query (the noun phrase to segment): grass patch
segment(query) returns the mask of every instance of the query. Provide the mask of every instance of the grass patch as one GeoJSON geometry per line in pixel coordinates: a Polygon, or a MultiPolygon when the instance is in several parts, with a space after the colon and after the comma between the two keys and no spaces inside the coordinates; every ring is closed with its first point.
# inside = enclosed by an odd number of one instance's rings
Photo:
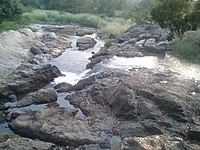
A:
{"type": "Polygon", "coordinates": [[[172,48],[175,50],[174,53],[176,55],[179,57],[186,59],[193,62],[200,63],[200,50],[199,52],[200,47],[197,46],[199,45],[194,44],[194,43],[183,40],[175,40],[172,44],[172,48]]]}
{"type": "Polygon", "coordinates": [[[200,63],[200,30],[196,30],[198,31],[189,31],[184,34],[182,38],[183,39],[178,39],[174,40],[171,46],[174,51],[172,52],[177,56],[186,59],[192,62],[199,63],[200,63]]]}
{"type": "Polygon", "coordinates": [[[9,30],[17,30],[21,28],[22,27],[18,22],[12,21],[5,21],[1,23],[0,26],[0,32],[1,32],[9,30]]]}
{"type": "Polygon", "coordinates": [[[77,24],[81,26],[91,27],[95,28],[100,29],[104,32],[107,33],[121,34],[122,33],[134,23],[132,21],[121,18],[116,18],[102,17],[90,14],[85,13],[81,14],[74,14],[66,12],[53,11],[47,10],[38,10],[38,9],[23,14],[24,22],[30,23],[43,22],[49,23],[72,24],[77,24]]]}

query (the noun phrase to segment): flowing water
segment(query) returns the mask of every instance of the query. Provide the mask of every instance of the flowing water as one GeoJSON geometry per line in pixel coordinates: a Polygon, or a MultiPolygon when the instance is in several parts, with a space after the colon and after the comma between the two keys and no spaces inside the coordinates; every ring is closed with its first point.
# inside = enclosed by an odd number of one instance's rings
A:
{"type": "MultiPolygon", "coordinates": [[[[143,68],[143,67],[151,69],[155,68],[159,70],[169,70],[175,72],[177,72],[177,76],[183,78],[193,78],[196,80],[200,80],[200,65],[191,64],[178,59],[170,55],[166,54],[164,58],[162,58],[155,56],[150,56],[130,58],[120,57],[114,56],[114,57],[104,61],[96,66],[112,69],[111,68],[128,70],[134,68],[143,68]]],[[[51,88],[55,85],[62,82],[66,82],[74,85],[81,79],[85,78],[87,73],[91,71],[84,69],[89,62],[88,58],[91,57],[93,52],[95,53],[99,51],[104,45],[104,41],[98,38],[95,33],[91,35],[86,35],[87,37],[91,37],[95,39],[97,43],[94,47],[89,49],[85,51],[79,51],[76,45],[76,40],[82,37],[77,36],[69,36],[68,38],[72,43],[72,48],[67,49],[61,56],[52,60],[45,62],[57,66],[60,70],[65,76],[60,77],[55,79],[52,83],[45,87],[47,88],[51,88]]],[[[60,106],[68,108],[75,108],[68,101],[64,99],[68,93],[58,93],[58,98],[57,102],[60,106]]],[[[33,105],[23,108],[17,108],[10,110],[14,112],[18,111],[22,111],[25,109],[30,109],[35,110],[40,109],[46,107],[46,105],[33,105]]],[[[116,136],[108,135],[102,132],[99,132],[103,138],[109,139],[111,141],[120,141],[120,138],[116,136]]],[[[5,122],[0,125],[0,131],[5,132],[10,132],[9,128],[7,128],[7,123],[5,122]]],[[[34,25],[40,30],[38,31],[43,31],[42,27],[43,28],[48,25],[34,25]]],[[[78,109],[78,113],[75,117],[82,117],[84,116],[80,109],[78,109]]],[[[56,26],[59,28],[66,27],[64,26],[56,26]]]]}

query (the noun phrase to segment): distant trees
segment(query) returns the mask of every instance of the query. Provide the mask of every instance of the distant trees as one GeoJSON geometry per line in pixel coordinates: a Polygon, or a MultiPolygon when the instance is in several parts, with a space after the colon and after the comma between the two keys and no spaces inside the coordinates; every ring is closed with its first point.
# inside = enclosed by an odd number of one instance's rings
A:
{"type": "Polygon", "coordinates": [[[109,16],[115,15],[114,14],[117,7],[117,1],[119,0],[22,0],[22,3],[27,6],[30,6],[38,8],[49,9],[54,10],[65,11],[73,13],[86,13],[101,14],[105,14],[109,16]]]}
{"type": "Polygon", "coordinates": [[[134,2],[130,0],[129,4],[131,1],[132,3],[132,5],[131,5],[127,8],[125,9],[128,9],[123,11],[125,12],[121,15],[127,19],[131,19],[135,22],[138,23],[151,22],[152,20],[151,15],[151,11],[155,6],[157,4],[158,0],[140,0],[136,2],[138,3],[133,3],[134,2]]]}
{"type": "Polygon", "coordinates": [[[20,0],[1,0],[0,3],[0,24],[4,21],[10,21],[14,19],[18,16],[23,13],[21,5],[20,0]]]}
{"type": "Polygon", "coordinates": [[[200,26],[200,0],[159,0],[159,2],[157,6],[153,9],[151,13],[153,20],[154,20],[159,23],[159,25],[163,28],[170,28],[168,29],[172,32],[169,35],[168,39],[170,40],[174,38],[176,37],[174,36],[182,36],[184,32],[188,31],[189,30],[197,30],[200,26]]]}

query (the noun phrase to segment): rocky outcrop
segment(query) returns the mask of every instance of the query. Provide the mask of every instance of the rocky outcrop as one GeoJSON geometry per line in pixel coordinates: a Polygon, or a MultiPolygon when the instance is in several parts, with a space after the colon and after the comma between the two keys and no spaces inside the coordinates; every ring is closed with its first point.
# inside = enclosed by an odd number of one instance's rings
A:
{"type": "MultiPolygon", "coordinates": [[[[37,32],[33,32],[29,29],[21,29],[17,31],[14,31],[12,30],[0,33],[0,53],[1,51],[0,60],[0,78],[4,78],[5,77],[18,67],[21,63],[28,62],[28,61],[32,56],[32,55],[29,51],[29,50],[33,43],[39,39],[42,35],[41,33],[37,32]]],[[[5,79],[0,79],[3,80],[5,79]]]]}
{"type": "MultiPolygon", "coordinates": [[[[135,138],[140,137],[152,136],[152,139],[159,143],[161,142],[152,135],[162,136],[164,142],[169,140],[161,135],[166,134],[168,136],[177,137],[181,137],[184,139],[195,140],[199,141],[199,135],[198,128],[194,125],[200,123],[198,119],[199,114],[198,112],[199,104],[198,95],[193,96],[189,94],[196,88],[193,81],[188,79],[178,79],[174,80],[173,72],[161,72],[154,70],[143,69],[135,70],[133,69],[123,73],[116,73],[115,70],[107,72],[96,74],[93,78],[92,82],[82,82],[84,86],[81,86],[79,81],[79,91],[69,95],[65,98],[73,105],[81,109],[88,118],[90,126],[95,129],[98,130],[108,131],[114,134],[118,134],[123,138],[131,136],[135,138]],[[161,82],[165,80],[168,82],[161,82]]],[[[185,140],[179,144],[186,144],[185,140]]],[[[141,148],[143,147],[136,144],[136,147],[141,148]]],[[[176,144],[174,148],[180,149],[176,144]]],[[[193,147],[190,143],[188,146],[193,147]]]]}
{"type": "Polygon", "coordinates": [[[50,142],[54,143],[58,145],[71,147],[71,148],[80,146],[81,145],[85,145],[98,143],[98,142],[102,141],[102,139],[96,135],[96,133],[92,131],[90,127],[88,126],[86,121],[82,120],[75,119],[74,117],[76,110],[71,111],[71,110],[63,108],[51,107],[47,107],[47,108],[37,111],[29,112],[29,114],[21,115],[9,124],[9,126],[14,132],[18,134],[26,137],[39,139],[43,141],[50,142]]]}
{"type": "Polygon", "coordinates": [[[172,137],[156,135],[155,136],[141,137],[131,137],[125,138],[122,144],[121,150],[133,149],[134,150],[156,150],[154,149],[161,150],[166,149],[173,150],[188,149],[192,150],[196,150],[200,148],[200,146],[196,145],[188,145],[182,138],[178,137],[172,137]]]}
{"type": "Polygon", "coordinates": [[[136,25],[130,28],[121,36],[112,34],[109,38],[115,38],[119,40],[119,41],[120,42],[111,44],[111,46],[102,48],[99,52],[95,54],[90,58],[91,62],[86,66],[87,69],[91,69],[98,63],[102,62],[102,61],[113,57],[114,56],[131,58],[129,57],[141,57],[147,55],[154,55],[163,54],[169,49],[168,47],[168,43],[166,39],[167,37],[167,31],[162,29],[157,25],[159,24],[142,24],[140,25],[136,25]]]}
{"type": "Polygon", "coordinates": [[[26,64],[22,64],[11,74],[7,77],[8,79],[1,83],[0,86],[0,97],[3,98],[7,97],[12,94],[16,94],[15,95],[24,93],[32,91],[37,89],[45,85],[54,80],[54,78],[55,78],[61,75],[61,73],[57,67],[49,64],[47,65],[36,65],[26,64]]]}
{"type": "Polygon", "coordinates": [[[44,34],[41,38],[41,40],[40,40],[33,44],[33,45],[30,49],[30,50],[35,56],[28,61],[31,63],[33,63],[38,64],[42,62],[44,62],[50,59],[60,56],[66,49],[71,47],[71,42],[68,41],[67,38],[60,36],[58,36],[54,33],[46,33],[48,34],[44,34]]]}
{"type": "Polygon", "coordinates": [[[130,58],[133,57],[140,57],[144,56],[140,51],[140,49],[136,47],[134,47],[130,45],[114,45],[108,48],[104,48],[106,47],[100,49],[100,51],[94,54],[90,59],[91,60],[90,63],[88,63],[86,67],[87,69],[91,69],[94,68],[95,65],[103,61],[104,60],[106,60],[113,57],[113,56],[124,57],[130,58]]]}
{"type": "Polygon", "coordinates": [[[40,89],[40,90],[27,94],[24,98],[20,100],[16,103],[16,107],[22,107],[29,106],[33,104],[43,104],[52,102],[56,102],[58,97],[56,91],[52,89],[40,89]]]}
{"type": "Polygon", "coordinates": [[[81,38],[77,40],[77,44],[76,45],[78,46],[78,50],[86,50],[90,48],[95,47],[93,46],[97,43],[96,42],[93,38],[87,37],[83,37],[85,38],[81,38]]]}
{"type": "Polygon", "coordinates": [[[46,142],[41,142],[43,141],[28,139],[29,138],[18,137],[20,138],[15,138],[9,139],[6,141],[2,143],[0,143],[0,149],[9,150],[37,150],[41,149],[39,150],[64,150],[64,148],[59,147],[54,144],[46,142]]]}

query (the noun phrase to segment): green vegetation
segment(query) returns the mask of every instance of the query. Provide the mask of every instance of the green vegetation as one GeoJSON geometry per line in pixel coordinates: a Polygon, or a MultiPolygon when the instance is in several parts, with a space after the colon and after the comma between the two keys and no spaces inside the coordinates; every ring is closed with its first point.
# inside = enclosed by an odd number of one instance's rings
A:
{"type": "Polygon", "coordinates": [[[151,14],[154,20],[159,23],[159,25],[163,28],[169,28],[171,32],[168,37],[169,41],[177,36],[179,37],[183,35],[186,31],[193,30],[197,30],[200,26],[200,0],[194,0],[196,1],[190,0],[159,0],[159,2],[157,6],[152,10],[151,14]]]}
{"type": "Polygon", "coordinates": [[[86,14],[74,14],[66,12],[53,11],[45,10],[33,10],[35,11],[24,13],[23,16],[24,20],[30,22],[40,22],[59,23],[78,24],[82,26],[92,27],[100,29],[104,32],[109,33],[113,33],[118,34],[123,33],[126,29],[132,25],[133,25],[133,22],[132,21],[121,18],[118,18],[102,17],[90,14],[84,13],[86,14]]]}
{"type": "Polygon", "coordinates": [[[16,30],[21,28],[22,26],[18,23],[14,21],[5,21],[1,23],[0,26],[0,32],[2,32],[8,30],[16,30]]]}
{"type": "Polygon", "coordinates": [[[20,0],[1,0],[0,5],[1,3],[0,8],[0,32],[11,29],[15,30],[20,28],[21,26],[19,22],[17,21],[20,20],[20,16],[23,12],[22,10],[22,6],[20,2],[20,0]]]}
{"type": "Polygon", "coordinates": [[[132,19],[134,22],[139,23],[152,22],[151,12],[154,7],[155,7],[158,2],[158,0],[143,0],[135,6],[129,6],[128,9],[126,7],[126,11],[122,11],[124,12],[120,15],[123,17],[127,19],[132,19]]]}
{"type": "Polygon", "coordinates": [[[188,32],[185,33],[182,39],[178,38],[172,42],[172,49],[176,51],[172,51],[176,54],[175,55],[188,60],[194,62],[198,62],[199,64],[200,60],[200,30],[193,32],[192,31],[188,32]]]}
{"type": "Polygon", "coordinates": [[[117,0],[61,0],[57,1],[53,0],[22,0],[22,2],[25,6],[29,6],[34,7],[38,9],[54,10],[63,11],[74,13],[83,13],[100,14],[104,14],[108,16],[113,16],[117,7],[117,0]]]}
{"type": "Polygon", "coordinates": [[[0,23],[4,22],[2,21],[10,20],[8,21],[15,20],[20,14],[24,13],[22,11],[22,6],[20,2],[20,0],[1,0],[0,11],[0,23]]]}

